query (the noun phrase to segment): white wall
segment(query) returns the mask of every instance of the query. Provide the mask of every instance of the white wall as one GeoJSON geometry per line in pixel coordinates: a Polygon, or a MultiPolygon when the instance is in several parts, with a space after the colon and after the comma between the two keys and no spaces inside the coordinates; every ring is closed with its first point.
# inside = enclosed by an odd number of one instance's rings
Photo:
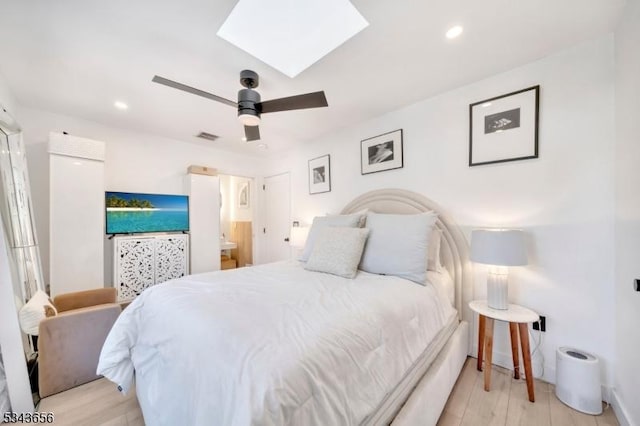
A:
{"type": "MultiPolygon", "coordinates": [[[[522,67],[423,101],[372,120],[329,135],[272,160],[270,174],[290,169],[292,175],[293,219],[310,223],[314,215],[339,211],[349,201],[363,192],[386,187],[403,188],[421,193],[436,201],[449,212],[468,235],[473,227],[499,226],[524,228],[530,235],[531,266],[511,269],[510,300],[534,309],[547,317],[547,329],[542,346],[546,380],[555,381],[555,351],[558,346],[569,345],[595,353],[603,359],[603,383],[611,384],[614,355],[613,236],[613,165],[614,135],[613,36],[606,36],[522,67]],[[541,84],[540,117],[540,159],[468,168],[468,107],[470,103],[531,86],[541,84]],[[404,129],[404,169],[360,176],[360,140],[400,128],[404,129]],[[331,154],[332,192],[308,196],[307,161],[324,154],[331,154]]],[[[501,326],[497,333],[496,360],[511,366],[507,327],[501,326]]],[[[477,265],[475,291],[476,298],[485,298],[486,269],[477,265]]],[[[537,375],[541,375],[541,361],[534,358],[537,375]]]]}
{"type": "Polygon", "coordinates": [[[220,236],[221,238],[224,234],[224,238],[227,242],[229,240],[231,225],[230,227],[232,206],[231,197],[231,186],[230,184],[231,176],[227,175],[219,175],[220,179],[220,189],[222,205],[221,206],[221,219],[220,230],[221,234],[220,236]]]}
{"type": "Polygon", "coordinates": [[[8,113],[12,115],[14,119],[16,119],[15,112],[16,103],[14,98],[3,76],[0,74],[0,106],[7,110],[8,113]]]}
{"type": "Polygon", "coordinates": [[[615,200],[615,242],[616,262],[615,266],[616,302],[616,352],[615,356],[616,374],[614,383],[618,405],[618,409],[622,408],[630,424],[640,425],[640,408],[638,392],[640,388],[640,370],[637,357],[640,352],[640,333],[637,328],[640,323],[640,293],[633,290],[633,280],[640,277],[640,169],[638,165],[640,156],[640,0],[629,0],[623,18],[615,35],[616,47],[615,51],[616,79],[616,138],[615,167],[616,171],[615,200]]]}
{"type": "Polygon", "coordinates": [[[97,123],[44,111],[19,107],[18,111],[27,149],[32,192],[36,223],[41,250],[45,282],[48,282],[49,272],[48,268],[49,256],[48,248],[49,228],[48,222],[49,200],[49,169],[46,147],[49,131],[66,131],[70,134],[106,142],[106,155],[105,168],[106,190],[136,192],[180,194],[184,193],[184,183],[187,167],[193,164],[217,168],[223,167],[227,171],[247,176],[260,175],[264,162],[258,158],[238,154],[190,143],[105,126],[97,123]]]}

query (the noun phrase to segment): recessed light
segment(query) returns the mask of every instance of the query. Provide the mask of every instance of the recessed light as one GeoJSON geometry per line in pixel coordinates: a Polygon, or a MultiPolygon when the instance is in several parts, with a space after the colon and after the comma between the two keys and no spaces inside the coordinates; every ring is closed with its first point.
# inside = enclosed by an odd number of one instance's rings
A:
{"type": "Polygon", "coordinates": [[[267,144],[263,143],[260,143],[256,146],[260,149],[264,150],[268,149],[268,148],[267,144]]]}
{"type": "Polygon", "coordinates": [[[241,139],[242,142],[247,142],[247,137],[244,137],[244,135],[241,139]]]}
{"type": "Polygon", "coordinates": [[[116,101],[115,100],[114,105],[117,109],[123,110],[127,110],[128,109],[128,105],[125,103],[121,101],[116,101]]]}
{"type": "Polygon", "coordinates": [[[487,107],[491,106],[492,105],[491,102],[486,102],[481,105],[481,106],[486,108],[487,107]]]}
{"type": "Polygon", "coordinates": [[[451,27],[446,33],[446,37],[449,39],[453,39],[461,35],[463,31],[463,27],[459,25],[458,25],[451,27]]]}

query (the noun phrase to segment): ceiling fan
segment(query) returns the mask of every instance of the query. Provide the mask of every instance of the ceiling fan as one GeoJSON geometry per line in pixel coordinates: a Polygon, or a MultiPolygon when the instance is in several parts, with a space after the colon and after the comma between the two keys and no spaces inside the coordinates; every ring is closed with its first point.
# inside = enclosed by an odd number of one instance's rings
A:
{"type": "Polygon", "coordinates": [[[155,75],[151,81],[209,99],[237,108],[239,120],[244,126],[246,141],[260,140],[259,124],[261,120],[261,114],[266,113],[322,107],[328,106],[324,91],[316,92],[270,100],[262,102],[259,92],[252,90],[259,85],[259,77],[256,72],[249,70],[242,70],[240,74],[240,84],[246,88],[238,91],[238,101],[236,102],[227,99],[159,76],[155,75]]]}

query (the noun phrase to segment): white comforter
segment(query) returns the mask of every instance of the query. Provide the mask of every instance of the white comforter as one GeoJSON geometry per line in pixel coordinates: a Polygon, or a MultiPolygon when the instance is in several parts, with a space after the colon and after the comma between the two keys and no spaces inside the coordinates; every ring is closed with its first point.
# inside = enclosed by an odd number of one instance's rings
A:
{"type": "Polygon", "coordinates": [[[139,296],[121,315],[106,339],[97,371],[126,390],[130,387],[135,369],[137,394],[147,425],[355,425],[361,423],[399,382],[412,364],[456,311],[431,285],[421,286],[403,279],[360,272],[354,280],[304,270],[299,262],[281,262],[259,266],[190,276],[152,287],[139,296]]]}

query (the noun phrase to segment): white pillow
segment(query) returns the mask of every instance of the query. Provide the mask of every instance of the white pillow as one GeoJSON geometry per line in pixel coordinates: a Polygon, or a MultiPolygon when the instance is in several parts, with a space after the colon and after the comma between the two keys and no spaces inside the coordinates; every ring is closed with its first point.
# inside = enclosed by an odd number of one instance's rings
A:
{"type": "Polygon", "coordinates": [[[309,232],[303,252],[299,259],[306,262],[310,255],[319,232],[324,228],[329,227],[353,227],[351,228],[359,227],[362,215],[358,214],[353,214],[349,215],[323,216],[315,217],[309,232]]]}
{"type": "Polygon", "coordinates": [[[359,268],[367,272],[386,275],[392,275],[407,279],[423,285],[426,278],[428,245],[431,231],[438,216],[433,212],[410,215],[384,214],[368,213],[367,218],[367,229],[371,230],[359,268]]]}
{"type": "Polygon", "coordinates": [[[354,278],[357,273],[357,269],[360,262],[369,230],[364,228],[342,227],[327,227],[320,230],[312,251],[304,269],[308,270],[327,273],[347,278],[354,278]]]}
{"type": "Polygon", "coordinates": [[[438,272],[434,271],[427,271],[427,282],[434,286],[440,295],[441,298],[448,300],[451,306],[455,306],[455,285],[451,276],[446,268],[442,268],[442,270],[438,272]]]}
{"type": "MultiPolygon", "coordinates": [[[[365,227],[366,221],[366,216],[369,211],[369,208],[365,208],[358,211],[351,213],[351,215],[360,215],[359,227],[365,227]]],[[[329,213],[326,213],[326,216],[340,216],[329,213]]]]}
{"type": "Polygon", "coordinates": [[[359,225],[358,226],[362,228],[365,227],[367,214],[369,211],[368,207],[358,211],[353,213],[353,214],[358,215],[360,215],[359,225]]]}
{"type": "Polygon", "coordinates": [[[38,290],[26,304],[19,310],[19,323],[24,333],[36,336],[39,334],[39,325],[40,321],[46,318],[45,310],[45,306],[50,306],[57,315],[57,311],[49,299],[49,297],[43,290],[38,290]]]}
{"type": "Polygon", "coordinates": [[[427,270],[432,271],[439,272],[442,268],[440,260],[440,248],[441,244],[442,234],[441,230],[437,229],[434,226],[429,237],[428,249],[427,270]]]}

